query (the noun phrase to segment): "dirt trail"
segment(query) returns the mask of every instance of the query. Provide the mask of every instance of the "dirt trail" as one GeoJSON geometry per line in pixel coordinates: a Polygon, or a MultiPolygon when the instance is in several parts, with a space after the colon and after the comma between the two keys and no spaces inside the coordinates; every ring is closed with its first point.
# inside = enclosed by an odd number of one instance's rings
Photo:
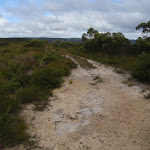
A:
{"type": "Polygon", "coordinates": [[[63,86],[59,89],[54,90],[54,97],[48,109],[42,112],[36,112],[32,110],[32,105],[27,106],[24,110],[23,113],[26,117],[27,122],[29,126],[29,133],[38,141],[37,145],[40,147],[32,149],[55,150],[124,150],[150,150],[150,101],[144,99],[141,86],[136,85],[129,87],[121,82],[127,78],[122,75],[116,74],[113,70],[93,61],[89,61],[97,68],[94,69],[86,70],[79,67],[73,70],[71,76],[65,79],[63,86]],[[93,78],[98,75],[102,78],[102,82],[94,84],[93,78]],[[68,83],[72,79],[72,84],[68,83]]]}

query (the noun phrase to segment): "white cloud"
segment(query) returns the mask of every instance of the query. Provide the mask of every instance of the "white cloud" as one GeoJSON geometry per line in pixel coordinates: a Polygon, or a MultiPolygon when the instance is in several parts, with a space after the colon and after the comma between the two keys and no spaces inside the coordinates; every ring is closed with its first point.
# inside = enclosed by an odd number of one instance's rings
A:
{"type": "Polygon", "coordinates": [[[81,34],[86,31],[90,27],[92,27],[99,30],[99,32],[121,32],[129,38],[136,38],[140,35],[141,37],[140,31],[135,31],[135,27],[140,23],[150,21],[149,17],[150,11],[149,7],[150,5],[150,0],[121,0],[123,1],[113,3],[111,0],[95,0],[91,1],[87,0],[44,0],[36,2],[40,0],[22,0],[16,7],[6,6],[4,14],[13,17],[17,18],[21,21],[17,22],[12,22],[1,16],[0,17],[0,25],[1,29],[0,32],[0,36],[6,37],[9,36],[23,37],[26,36],[38,37],[42,36],[53,37],[81,37],[81,34]]]}
{"type": "Polygon", "coordinates": [[[6,25],[7,27],[9,23],[4,17],[0,17],[0,27],[1,29],[6,27],[6,25]]]}

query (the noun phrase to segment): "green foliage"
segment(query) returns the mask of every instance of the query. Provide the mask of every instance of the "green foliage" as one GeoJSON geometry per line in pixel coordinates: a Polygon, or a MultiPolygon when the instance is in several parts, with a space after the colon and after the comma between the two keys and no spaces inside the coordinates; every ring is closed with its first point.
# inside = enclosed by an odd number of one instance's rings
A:
{"type": "Polygon", "coordinates": [[[123,34],[119,32],[120,33],[112,33],[112,36],[111,33],[107,32],[108,33],[100,33],[96,32],[94,36],[94,38],[86,40],[85,44],[84,45],[85,50],[90,51],[102,52],[110,55],[124,55],[129,54],[130,46],[131,48],[131,42],[127,39],[125,38],[123,34]]]}
{"type": "Polygon", "coordinates": [[[53,46],[57,47],[60,46],[60,43],[57,39],[53,44],[53,46]]]}
{"type": "Polygon", "coordinates": [[[84,46],[87,51],[97,51],[100,45],[98,44],[100,43],[95,43],[97,42],[93,39],[89,39],[85,42],[84,46]]]}
{"type": "Polygon", "coordinates": [[[87,38],[85,33],[83,33],[82,38],[82,42],[88,41],[87,40],[87,38]]]}
{"type": "Polygon", "coordinates": [[[134,70],[132,74],[134,78],[135,78],[141,81],[146,82],[150,82],[150,54],[142,53],[144,54],[142,54],[138,56],[138,60],[135,64],[134,66],[134,70]]]}
{"type": "Polygon", "coordinates": [[[56,56],[51,54],[50,55],[46,55],[42,58],[42,62],[44,62],[46,64],[50,63],[52,61],[56,60],[56,56]]]}
{"type": "Polygon", "coordinates": [[[17,98],[23,103],[27,103],[35,101],[40,101],[43,95],[42,90],[40,88],[33,86],[29,86],[31,87],[22,88],[17,91],[17,98]]]}
{"type": "Polygon", "coordinates": [[[144,38],[139,38],[136,40],[136,44],[134,45],[134,49],[133,50],[134,54],[142,54],[142,52],[149,53],[150,53],[150,42],[149,38],[143,39],[144,38]]]}
{"type": "Polygon", "coordinates": [[[71,69],[76,67],[76,64],[69,59],[61,56],[57,54],[56,54],[49,57],[50,59],[55,58],[55,60],[51,61],[50,62],[48,65],[44,66],[40,69],[38,69],[33,73],[32,78],[32,84],[39,87],[47,89],[52,89],[60,86],[62,82],[62,76],[66,76],[69,75],[71,69]]]}
{"type": "Polygon", "coordinates": [[[70,79],[69,84],[72,84],[74,82],[71,80],[70,79]]]}
{"type": "Polygon", "coordinates": [[[78,56],[73,56],[73,57],[79,64],[82,68],[86,68],[87,69],[92,68],[96,68],[94,66],[85,59],[78,56]]]}
{"type": "Polygon", "coordinates": [[[150,29],[150,21],[146,22],[148,23],[143,23],[139,24],[136,28],[136,30],[142,29],[143,37],[145,38],[149,37],[150,29]]]}
{"type": "MultiPolygon", "coordinates": [[[[66,65],[70,67],[72,69],[77,68],[77,64],[70,60],[71,59],[66,59],[65,61],[66,65]]],[[[68,74],[67,73],[67,75],[68,75],[68,74]]]]}
{"type": "Polygon", "coordinates": [[[23,119],[22,119],[16,115],[12,115],[4,114],[6,115],[1,115],[0,118],[0,147],[2,148],[4,146],[14,146],[21,143],[26,140],[27,140],[29,136],[27,135],[25,131],[26,129],[25,123],[24,123],[23,119]]]}
{"type": "Polygon", "coordinates": [[[18,62],[12,63],[14,62],[8,64],[10,65],[8,67],[10,68],[1,71],[2,75],[3,73],[4,78],[10,80],[15,78],[20,74],[26,71],[31,67],[29,63],[28,65],[26,61],[26,63],[22,62],[23,63],[18,62]]]}
{"type": "Polygon", "coordinates": [[[0,72],[0,84],[4,78],[3,74],[0,72]]]}
{"type": "MultiPolygon", "coordinates": [[[[27,103],[34,102],[36,106],[36,110],[43,110],[48,103],[48,97],[52,95],[52,88],[59,87],[62,82],[62,77],[69,75],[71,69],[76,67],[76,64],[69,59],[65,57],[63,57],[56,53],[50,53],[49,51],[45,52],[45,47],[48,46],[46,41],[38,40],[34,40],[26,41],[24,40],[19,42],[15,41],[10,41],[8,46],[5,46],[6,51],[7,50],[11,49],[11,51],[4,52],[3,46],[0,46],[0,150],[2,146],[13,146],[17,144],[21,144],[23,142],[27,139],[25,124],[17,115],[21,109],[23,103],[27,103]]],[[[78,44],[73,44],[77,47],[78,44]]]]}
{"type": "Polygon", "coordinates": [[[1,52],[6,53],[8,53],[12,51],[8,49],[4,49],[2,50],[1,51],[1,52]]]}
{"type": "Polygon", "coordinates": [[[47,106],[49,101],[46,99],[47,100],[39,101],[41,102],[37,101],[33,103],[35,107],[35,110],[39,111],[43,111],[46,107],[47,106]]]}
{"type": "Polygon", "coordinates": [[[23,66],[21,64],[17,63],[11,63],[10,62],[9,67],[7,70],[3,70],[2,72],[4,76],[4,78],[10,80],[14,78],[19,74],[22,72],[23,68],[23,66]]]}
{"type": "Polygon", "coordinates": [[[8,93],[12,93],[17,89],[22,86],[20,84],[20,83],[16,81],[11,80],[13,81],[8,81],[4,83],[1,84],[1,88],[3,92],[4,90],[4,94],[6,91],[8,93]]]}
{"type": "Polygon", "coordinates": [[[65,48],[77,46],[81,45],[81,43],[75,42],[71,42],[67,41],[61,42],[56,40],[53,44],[54,47],[60,47],[58,48],[62,47],[60,48],[65,48]]]}
{"type": "Polygon", "coordinates": [[[95,35],[96,33],[97,35],[98,31],[91,27],[87,30],[87,33],[83,33],[82,38],[83,43],[84,42],[88,40],[88,39],[92,39],[95,35]]]}
{"type": "Polygon", "coordinates": [[[24,73],[21,73],[17,76],[16,77],[14,80],[16,81],[23,87],[30,85],[31,77],[31,76],[24,73]]]}
{"type": "Polygon", "coordinates": [[[33,39],[26,42],[28,43],[24,45],[26,46],[24,47],[42,47],[48,42],[43,40],[37,39],[33,39]]]}
{"type": "Polygon", "coordinates": [[[8,46],[9,44],[9,42],[5,40],[0,39],[0,46],[8,46]]]}
{"type": "Polygon", "coordinates": [[[61,76],[64,74],[62,68],[58,68],[57,66],[57,68],[50,65],[46,66],[41,69],[36,70],[33,75],[32,79],[32,83],[36,86],[38,86],[42,88],[47,88],[52,89],[58,87],[59,87],[62,82],[61,76]]]}
{"type": "Polygon", "coordinates": [[[10,112],[8,113],[17,112],[15,111],[19,110],[20,106],[20,102],[21,104],[20,100],[15,97],[10,96],[6,95],[2,95],[2,92],[0,95],[0,113],[10,112]]]}
{"type": "Polygon", "coordinates": [[[119,74],[124,74],[125,72],[124,71],[119,69],[115,69],[114,71],[119,74]]]}

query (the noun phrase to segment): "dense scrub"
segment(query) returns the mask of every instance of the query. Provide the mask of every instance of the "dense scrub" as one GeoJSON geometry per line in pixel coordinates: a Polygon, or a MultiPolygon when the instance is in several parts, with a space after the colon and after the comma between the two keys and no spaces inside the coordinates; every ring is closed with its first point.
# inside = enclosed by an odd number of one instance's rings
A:
{"type": "Polygon", "coordinates": [[[95,31],[93,28],[92,34],[91,32],[92,38],[89,37],[87,30],[87,34],[83,34],[84,36],[83,38],[82,36],[84,43],[84,49],[89,52],[93,51],[97,52],[101,52],[101,53],[110,55],[114,56],[119,55],[123,56],[123,55],[127,56],[131,55],[134,56],[140,54],[142,54],[142,52],[149,53],[150,53],[150,38],[144,38],[146,39],[140,38],[138,38],[136,42],[136,44],[131,44],[130,40],[126,39],[123,34],[119,32],[117,33],[112,33],[106,32],[108,33],[103,33],[93,32],[95,31]],[[86,37],[86,41],[85,39],[86,37]]]}
{"type": "Polygon", "coordinates": [[[87,32],[82,35],[82,37],[83,43],[78,43],[58,42],[58,41],[53,44],[53,48],[54,46],[55,48],[63,53],[69,53],[73,55],[77,55],[86,58],[93,59],[93,60],[102,62],[102,63],[110,65],[114,67],[118,67],[124,70],[130,71],[134,78],[143,82],[150,82],[149,74],[150,70],[150,65],[149,67],[150,60],[150,56],[149,58],[150,52],[150,39],[149,37],[145,38],[139,38],[136,40],[136,44],[132,44],[127,38],[125,38],[123,34],[119,32],[120,33],[108,33],[110,32],[104,33],[98,33],[98,31],[93,29],[94,28],[90,28],[87,32]]]}
{"type": "Polygon", "coordinates": [[[4,146],[13,146],[17,144],[21,143],[28,139],[29,136],[26,132],[26,127],[25,123],[22,118],[18,115],[23,105],[22,104],[28,103],[32,102],[36,104],[35,106],[41,107],[45,106],[49,96],[52,94],[52,90],[60,86],[63,81],[62,76],[68,76],[72,68],[76,68],[76,64],[69,59],[62,56],[55,52],[53,52],[49,49],[45,50],[45,47],[48,47],[48,43],[44,41],[38,40],[27,40],[29,41],[11,42],[7,41],[7,45],[0,46],[0,149],[4,146]],[[4,49],[10,50],[5,52],[4,49]]]}
{"type": "Polygon", "coordinates": [[[145,82],[149,82],[150,80],[150,54],[142,53],[144,54],[142,54],[138,56],[138,60],[135,64],[134,66],[134,70],[132,74],[133,76],[134,77],[141,81],[145,82]]]}
{"type": "Polygon", "coordinates": [[[92,59],[93,55],[90,55],[94,53],[94,59],[95,59],[102,62],[106,64],[111,64],[112,66],[119,67],[126,70],[131,71],[134,78],[141,81],[150,82],[150,38],[148,37],[143,38],[139,38],[136,40],[136,44],[131,44],[131,43],[127,38],[126,39],[122,33],[112,33],[112,34],[108,32],[106,33],[98,33],[98,31],[93,29],[94,28],[90,28],[85,35],[85,32],[82,37],[82,39],[84,43],[83,53],[87,53],[92,59]]]}

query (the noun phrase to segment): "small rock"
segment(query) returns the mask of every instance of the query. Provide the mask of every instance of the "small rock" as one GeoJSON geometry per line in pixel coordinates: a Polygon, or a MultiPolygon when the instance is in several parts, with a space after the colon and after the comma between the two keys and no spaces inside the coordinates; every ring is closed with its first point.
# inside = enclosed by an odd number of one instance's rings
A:
{"type": "Polygon", "coordinates": [[[71,114],[69,117],[70,120],[75,120],[79,117],[75,114],[71,114]]]}

